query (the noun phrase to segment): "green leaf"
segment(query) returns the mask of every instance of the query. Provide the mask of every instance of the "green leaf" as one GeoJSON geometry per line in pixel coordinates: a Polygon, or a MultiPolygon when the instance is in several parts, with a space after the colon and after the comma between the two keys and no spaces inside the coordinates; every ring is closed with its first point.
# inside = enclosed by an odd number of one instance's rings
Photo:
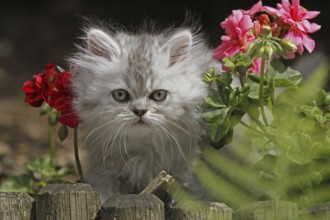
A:
{"type": "Polygon", "coordinates": [[[315,155],[315,159],[319,159],[326,160],[330,161],[330,144],[328,145],[320,145],[318,149],[318,150],[315,155]]]}
{"type": "Polygon", "coordinates": [[[9,178],[2,183],[1,183],[0,187],[0,191],[3,192],[19,192],[32,193],[33,182],[31,177],[27,175],[23,174],[24,175],[11,176],[7,177],[9,178]]]}
{"type": "Polygon", "coordinates": [[[67,138],[68,134],[68,129],[65,125],[61,125],[58,131],[58,136],[61,141],[63,141],[67,138]]]}
{"type": "Polygon", "coordinates": [[[226,133],[227,134],[224,134],[222,138],[217,142],[212,142],[210,143],[212,147],[216,148],[214,149],[219,149],[226,145],[227,144],[231,143],[232,142],[233,134],[233,129],[231,128],[229,128],[226,133]]]}
{"type": "Polygon", "coordinates": [[[226,135],[230,129],[230,122],[228,118],[228,117],[224,119],[223,120],[219,118],[219,120],[216,119],[213,123],[210,124],[210,137],[211,143],[215,144],[221,141],[222,138],[226,136],[226,135]]]}
{"type": "Polygon", "coordinates": [[[45,177],[50,177],[54,176],[56,171],[55,170],[51,164],[50,158],[47,156],[43,157],[41,157],[34,160],[30,161],[26,164],[26,168],[30,171],[34,173],[39,174],[42,178],[45,177]]]}
{"type": "Polygon", "coordinates": [[[265,177],[273,179],[275,179],[275,169],[277,161],[277,157],[273,155],[269,154],[267,154],[252,167],[253,171],[256,171],[261,173],[263,178],[265,177]]]}
{"type": "Polygon", "coordinates": [[[238,104],[239,100],[239,88],[234,88],[236,89],[232,90],[229,96],[229,103],[228,101],[229,106],[234,107],[238,104]]]}
{"type": "Polygon", "coordinates": [[[291,87],[297,85],[301,82],[302,78],[301,73],[289,67],[285,67],[282,63],[276,60],[270,63],[272,64],[268,67],[267,71],[269,80],[270,79],[274,79],[275,87],[291,87]]]}
{"type": "Polygon", "coordinates": [[[259,136],[254,136],[251,140],[251,145],[254,150],[261,156],[266,156],[270,151],[274,149],[275,146],[268,140],[262,136],[258,135],[259,136]]]}
{"type": "Polygon", "coordinates": [[[230,57],[226,57],[222,59],[223,63],[224,66],[230,68],[231,69],[235,68],[234,60],[233,62],[230,57]]]}
{"type": "Polygon", "coordinates": [[[203,118],[210,123],[210,134],[209,132],[211,143],[216,143],[220,141],[220,139],[224,137],[228,131],[230,127],[229,116],[230,112],[230,108],[222,108],[224,109],[219,109],[209,112],[203,114],[203,118]]]}
{"type": "Polygon", "coordinates": [[[247,78],[247,82],[246,80],[248,86],[250,87],[250,91],[248,97],[250,97],[252,99],[259,99],[259,83],[257,83],[253,81],[249,78],[247,78]]]}
{"type": "Polygon", "coordinates": [[[324,87],[325,83],[326,83],[330,65],[326,62],[322,62],[318,67],[310,76],[307,80],[305,80],[299,88],[293,87],[286,90],[279,95],[278,95],[276,103],[289,103],[295,107],[299,107],[307,102],[308,102],[313,99],[319,90],[324,87]]]}
{"type": "Polygon", "coordinates": [[[71,169],[66,167],[63,167],[57,170],[56,171],[55,175],[57,179],[59,179],[69,174],[71,174],[75,172],[71,169]]]}
{"type": "Polygon", "coordinates": [[[224,104],[219,102],[214,99],[212,98],[214,97],[208,96],[207,98],[206,96],[205,103],[212,107],[217,108],[224,108],[227,106],[225,105],[224,104]]]}
{"type": "Polygon", "coordinates": [[[320,142],[312,142],[311,136],[310,135],[299,132],[292,134],[292,136],[287,137],[288,144],[289,144],[287,153],[286,154],[287,158],[292,161],[298,164],[303,165],[310,163],[314,158],[316,156],[320,146],[320,142]]]}
{"type": "Polygon", "coordinates": [[[212,81],[216,79],[216,77],[214,75],[214,68],[209,69],[207,72],[204,73],[203,77],[203,81],[206,83],[210,85],[212,82],[212,81]]]}
{"type": "Polygon", "coordinates": [[[321,91],[318,91],[314,98],[315,102],[317,106],[322,106],[325,102],[327,95],[327,93],[323,90],[319,90],[321,91]]]}
{"type": "Polygon", "coordinates": [[[229,108],[221,108],[223,109],[219,109],[203,113],[202,116],[203,119],[208,122],[211,123],[215,121],[220,124],[223,122],[227,115],[229,111],[229,108]]]}
{"type": "Polygon", "coordinates": [[[330,93],[329,94],[328,92],[326,96],[323,104],[327,106],[330,106],[330,93]]]}
{"type": "Polygon", "coordinates": [[[308,117],[316,119],[318,122],[322,124],[327,122],[327,119],[323,114],[322,110],[317,106],[314,106],[304,105],[300,108],[303,113],[308,117]]]}

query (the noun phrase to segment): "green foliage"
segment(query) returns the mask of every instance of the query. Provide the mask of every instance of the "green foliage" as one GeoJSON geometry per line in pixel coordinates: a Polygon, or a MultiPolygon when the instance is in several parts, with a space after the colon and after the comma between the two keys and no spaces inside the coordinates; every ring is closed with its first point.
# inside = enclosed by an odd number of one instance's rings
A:
{"type": "Polygon", "coordinates": [[[330,93],[321,89],[329,72],[329,65],[323,62],[309,79],[301,83],[302,79],[301,74],[297,71],[287,67],[277,60],[267,63],[264,78],[260,75],[243,75],[247,64],[239,61],[242,55],[238,55],[233,58],[224,58],[224,65],[230,69],[223,73],[215,74],[213,69],[207,82],[210,86],[211,94],[205,100],[203,119],[209,123],[209,139],[212,146],[218,148],[228,145],[237,131],[241,134],[240,139],[246,140],[241,143],[235,142],[235,144],[240,144],[239,149],[248,149],[255,154],[254,163],[239,157],[239,163],[222,156],[207,146],[204,155],[204,161],[211,165],[212,169],[201,163],[195,170],[201,181],[212,194],[232,207],[240,207],[253,201],[268,199],[277,200],[286,200],[296,202],[303,206],[311,206],[316,203],[330,200],[329,186],[330,174],[330,93]],[[242,85],[234,88],[231,84],[233,77],[238,77],[242,85]],[[262,116],[263,107],[267,109],[262,116]],[[280,92],[276,88],[281,88],[280,92]]]}
{"type": "Polygon", "coordinates": [[[32,193],[33,191],[33,181],[29,175],[23,174],[21,175],[13,176],[9,176],[7,180],[3,183],[0,186],[0,191],[3,192],[19,192],[32,193]]]}
{"type": "Polygon", "coordinates": [[[41,157],[27,162],[26,166],[27,174],[18,175],[14,176],[9,176],[7,180],[0,184],[0,191],[5,192],[24,192],[34,194],[38,192],[40,188],[46,186],[48,183],[61,182],[61,179],[65,176],[72,173],[73,171],[67,168],[55,169],[51,163],[50,157],[41,157]]]}

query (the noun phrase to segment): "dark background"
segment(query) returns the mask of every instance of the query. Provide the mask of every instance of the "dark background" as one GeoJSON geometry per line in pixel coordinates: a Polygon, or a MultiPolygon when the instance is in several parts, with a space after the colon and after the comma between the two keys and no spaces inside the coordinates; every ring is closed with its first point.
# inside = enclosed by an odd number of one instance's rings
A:
{"type": "MultiPolygon", "coordinates": [[[[77,38],[80,33],[79,28],[82,21],[81,16],[94,17],[117,24],[121,24],[128,28],[136,26],[142,22],[146,17],[159,22],[165,26],[172,23],[179,24],[183,23],[186,8],[202,20],[203,30],[209,37],[210,41],[213,46],[220,44],[220,37],[224,31],[218,26],[231,12],[231,10],[240,8],[249,9],[257,0],[215,0],[193,1],[183,0],[163,1],[93,0],[49,0],[17,1],[2,1],[0,8],[0,62],[1,74],[0,83],[1,95],[9,96],[15,95],[23,81],[27,79],[33,74],[38,73],[48,61],[65,67],[64,58],[74,50],[73,42],[77,42],[77,38]]],[[[329,38],[330,18],[330,1],[322,0],[313,1],[309,0],[302,0],[301,5],[308,9],[321,11],[320,15],[312,21],[322,25],[322,29],[311,36],[317,41],[316,49],[329,54],[330,48],[329,38]]],[[[264,5],[275,6],[277,1],[263,1],[264,5]]]]}
{"type": "MultiPolygon", "coordinates": [[[[0,178],[2,173],[17,173],[22,171],[23,164],[29,159],[39,156],[47,152],[47,120],[44,116],[41,120],[38,115],[38,110],[27,105],[24,101],[24,95],[21,91],[22,83],[31,78],[33,74],[40,73],[48,61],[66,68],[65,59],[74,50],[74,44],[81,33],[80,28],[82,21],[81,16],[98,18],[104,21],[109,21],[113,24],[122,24],[129,29],[138,25],[145,19],[151,19],[157,21],[164,26],[175,24],[180,25],[184,20],[187,9],[202,20],[203,30],[207,35],[212,46],[220,45],[220,37],[224,32],[218,25],[235,9],[249,9],[257,0],[207,0],[201,1],[175,0],[167,1],[87,0],[39,0],[23,1],[7,0],[0,3],[0,178]]],[[[330,25],[330,1],[324,0],[302,0],[300,4],[309,10],[321,11],[320,15],[312,21],[322,25],[322,29],[311,36],[316,40],[316,52],[310,55],[306,51],[303,56],[298,56],[298,61],[294,65],[305,74],[314,69],[321,59],[328,57],[330,50],[330,37],[329,33],[330,25]]],[[[57,163],[63,165],[72,165],[73,154],[67,152],[72,150],[70,139],[63,143],[58,143],[57,153],[61,155],[57,159],[57,163]]],[[[264,5],[275,6],[277,1],[263,1],[264,5]]]]}

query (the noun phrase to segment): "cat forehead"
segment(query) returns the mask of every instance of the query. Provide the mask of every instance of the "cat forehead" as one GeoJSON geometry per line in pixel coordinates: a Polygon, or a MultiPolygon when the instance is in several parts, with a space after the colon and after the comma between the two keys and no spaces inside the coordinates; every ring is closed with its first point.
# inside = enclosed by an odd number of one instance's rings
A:
{"type": "Polygon", "coordinates": [[[122,58],[124,62],[126,67],[124,73],[125,78],[124,78],[130,88],[131,87],[152,88],[155,84],[157,78],[162,77],[156,74],[163,71],[166,66],[159,65],[166,56],[162,50],[161,45],[161,38],[147,34],[142,34],[140,35],[119,35],[117,36],[121,45],[123,52],[122,58]]]}
{"type": "Polygon", "coordinates": [[[158,89],[165,89],[169,88],[169,84],[168,81],[164,75],[160,73],[149,68],[137,70],[133,68],[130,68],[124,73],[123,78],[124,82],[127,87],[133,90],[138,94],[144,94],[153,90],[158,89]]]}

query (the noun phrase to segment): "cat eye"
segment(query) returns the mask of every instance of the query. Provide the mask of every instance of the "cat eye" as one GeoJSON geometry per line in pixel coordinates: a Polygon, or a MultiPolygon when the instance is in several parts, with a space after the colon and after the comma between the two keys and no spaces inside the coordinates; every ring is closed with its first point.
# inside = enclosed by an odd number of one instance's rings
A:
{"type": "Polygon", "coordinates": [[[157,90],[153,92],[152,92],[149,97],[151,99],[155,101],[164,101],[166,99],[167,95],[167,91],[165,90],[157,90]]]}
{"type": "Polygon", "coordinates": [[[118,90],[114,90],[112,93],[113,98],[117,101],[120,102],[126,102],[130,100],[130,96],[128,92],[126,90],[122,89],[116,89],[118,90]]]}

